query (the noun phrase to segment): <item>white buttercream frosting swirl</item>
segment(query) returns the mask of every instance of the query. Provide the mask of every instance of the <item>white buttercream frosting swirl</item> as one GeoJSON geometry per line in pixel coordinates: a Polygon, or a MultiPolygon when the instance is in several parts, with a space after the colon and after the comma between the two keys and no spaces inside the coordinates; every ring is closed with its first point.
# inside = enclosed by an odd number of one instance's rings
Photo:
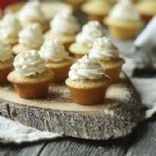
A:
{"type": "Polygon", "coordinates": [[[41,48],[40,52],[39,52],[41,57],[48,61],[59,62],[64,60],[67,59],[69,54],[65,51],[64,45],[57,39],[55,38],[50,38],[52,39],[48,39],[46,40],[41,48]]]}
{"type": "Polygon", "coordinates": [[[131,21],[136,21],[140,20],[140,15],[135,8],[130,0],[122,0],[118,2],[114,7],[109,15],[109,18],[115,20],[131,21]]]}
{"type": "Polygon", "coordinates": [[[3,18],[0,23],[0,37],[2,41],[2,39],[13,38],[18,38],[18,34],[21,29],[21,26],[18,20],[14,14],[6,14],[3,18]]]}
{"type": "Polygon", "coordinates": [[[11,46],[2,42],[1,40],[0,42],[0,61],[3,62],[4,62],[13,58],[13,56],[11,50],[11,46]]]}
{"type": "Polygon", "coordinates": [[[89,56],[97,59],[102,59],[106,57],[108,57],[115,58],[119,56],[119,52],[117,48],[112,44],[111,40],[105,37],[101,38],[97,38],[94,42],[93,47],[90,51],[89,56]]]}
{"type": "Polygon", "coordinates": [[[38,24],[34,23],[35,24],[30,24],[24,29],[19,33],[19,43],[29,47],[33,49],[39,49],[43,42],[43,36],[41,28],[38,24]]]}
{"type": "Polygon", "coordinates": [[[64,34],[68,34],[72,35],[77,33],[79,31],[80,27],[80,26],[77,20],[72,14],[72,13],[68,11],[63,11],[65,12],[62,12],[58,14],[56,14],[54,18],[51,22],[50,24],[52,32],[57,33],[64,34]]]}
{"type": "Polygon", "coordinates": [[[105,77],[106,77],[104,70],[101,66],[97,61],[96,59],[92,58],[91,58],[87,55],[86,55],[80,59],[74,64],[71,67],[69,73],[69,79],[74,80],[86,80],[86,79],[90,80],[94,80],[103,79],[105,77]]]}
{"type": "Polygon", "coordinates": [[[82,45],[82,46],[86,46],[90,48],[92,47],[93,42],[96,38],[104,36],[104,30],[101,24],[97,21],[91,21],[89,22],[85,25],[83,26],[82,31],[82,32],[78,34],[76,38],[76,42],[82,45]]]}
{"type": "Polygon", "coordinates": [[[40,22],[38,23],[45,21],[45,18],[43,13],[41,9],[41,4],[38,2],[28,2],[28,4],[27,2],[19,13],[19,19],[23,25],[25,22],[26,24],[29,23],[36,22],[40,22]]]}
{"type": "Polygon", "coordinates": [[[25,53],[21,53],[15,57],[13,65],[14,65],[16,71],[21,75],[25,77],[34,76],[38,74],[39,74],[43,73],[46,69],[46,64],[44,60],[45,59],[42,59],[37,51],[33,50],[32,50],[30,51],[29,51],[25,53]]]}

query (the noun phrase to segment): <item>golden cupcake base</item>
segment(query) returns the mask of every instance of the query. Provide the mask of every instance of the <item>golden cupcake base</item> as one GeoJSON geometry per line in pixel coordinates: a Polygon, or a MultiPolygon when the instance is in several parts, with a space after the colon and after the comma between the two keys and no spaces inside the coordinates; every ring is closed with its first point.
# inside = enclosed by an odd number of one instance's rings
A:
{"type": "Polygon", "coordinates": [[[46,97],[48,92],[49,82],[44,82],[46,83],[29,84],[22,84],[14,83],[15,89],[19,95],[21,97],[27,99],[34,99],[39,98],[46,97]]]}
{"type": "Polygon", "coordinates": [[[71,66],[73,62],[73,60],[66,60],[64,61],[56,63],[54,61],[53,63],[51,62],[47,64],[47,67],[52,70],[55,74],[53,80],[53,82],[59,82],[66,81],[64,80],[68,77],[68,73],[71,66]]]}
{"type": "Polygon", "coordinates": [[[16,90],[20,97],[27,99],[33,99],[45,97],[45,96],[48,92],[48,88],[54,76],[54,74],[51,70],[47,70],[42,73],[43,74],[38,74],[37,76],[25,77],[23,77],[15,71],[11,72],[8,76],[8,81],[10,81],[15,86],[15,90],[16,90]]]}
{"type": "Polygon", "coordinates": [[[117,58],[116,60],[108,61],[109,62],[102,60],[104,61],[100,60],[99,62],[105,71],[108,76],[109,76],[111,83],[115,83],[115,82],[119,81],[119,77],[122,70],[122,65],[126,62],[121,58],[117,58]]]}
{"type": "Polygon", "coordinates": [[[111,20],[107,18],[106,19],[105,17],[104,22],[108,27],[110,33],[112,37],[112,38],[122,40],[126,40],[133,39],[137,34],[142,27],[143,25],[142,21],[131,22],[115,21],[111,20]]]}
{"type": "Polygon", "coordinates": [[[80,81],[73,81],[69,79],[65,80],[66,84],[69,88],[70,89],[73,100],[75,102],[82,105],[91,105],[101,103],[104,101],[105,94],[108,86],[109,85],[109,81],[107,80],[99,81],[95,81],[95,82],[90,80],[80,81]]]}
{"type": "Polygon", "coordinates": [[[88,54],[90,49],[87,47],[81,45],[77,43],[74,43],[70,45],[69,50],[70,53],[75,56],[75,58],[79,59],[80,58],[87,54],[88,54]]]}

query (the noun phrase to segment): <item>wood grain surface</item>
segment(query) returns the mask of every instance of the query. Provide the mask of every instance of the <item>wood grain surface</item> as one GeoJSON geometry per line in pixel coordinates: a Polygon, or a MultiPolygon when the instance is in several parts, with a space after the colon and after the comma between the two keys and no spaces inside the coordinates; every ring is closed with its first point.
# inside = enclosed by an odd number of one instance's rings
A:
{"type": "Polygon", "coordinates": [[[140,98],[136,91],[127,77],[121,74],[120,81],[116,83],[109,86],[104,103],[89,106],[79,105],[73,102],[70,96],[70,93],[68,89],[64,84],[60,85],[52,85],[48,96],[46,99],[32,100],[26,100],[19,97],[12,87],[6,86],[0,87],[0,100],[1,104],[0,107],[0,111],[1,115],[6,117],[9,116],[13,120],[19,121],[25,125],[36,128],[41,130],[57,132],[64,135],[69,136],[80,138],[99,140],[107,140],[109,139],[123,137],[127,135],[132,132],[133,128],[137,126],[138,122],[142,120],[144,114],[143,113],[140,98]],[[8,110],[9,114],[6,113],[8,110]]]}

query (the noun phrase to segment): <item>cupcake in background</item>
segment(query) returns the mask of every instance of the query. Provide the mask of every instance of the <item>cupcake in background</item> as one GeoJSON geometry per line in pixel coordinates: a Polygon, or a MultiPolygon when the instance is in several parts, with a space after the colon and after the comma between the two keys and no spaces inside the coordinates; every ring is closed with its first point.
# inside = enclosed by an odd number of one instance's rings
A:
{"type": "Polygon", "coordinates": [[[73,61],[71,57],[69,57],[69,53],[65,51],[65,49],[63,45],[59,40],[55,38],[50,38],[52,39],[47,39],[44,43],[39,52],[41,57],[42,58],[46,60],[46,64],[47,68],[54,70],[55,76],[53,81],[55,82],[59,82],[63,81],[68,77],[68,73],[71,65],[72,65],[73,61]]]}
{"type": "Polygon", "coordinates": [[[99,63],[93,58],[88,58],[90,57],[86,55],[80,59],[74,64],[71,67],[69,73],[69,78],[65,81],[71,92],[73,100],[77,103],[80,104],[85,105],[98,104],[103,102],[106,91],[109,84],[109,80],[103,69],[99,63]]]}
{"type": "Polygon", "coordinates": [[[43,37],[43,35],[40,25],[36,23],[32,24],[31,24],[24,28],[19,34],[19,44],[15,45],[13,48],[13,52],[15,55],[26,51],[33,50],[39,50],[44,40],[43,37]]]}
{"type": "Polygon", "coordinates": [[[11,48],[11,46],[2,42],[1,40],[0,42],[0,85],[3,84],[5,84],[7,82],[7,78],[8,74],[12,71],[13,67],[13,56],[11,48]]]}
{"type": "Polygon", "coordinates": [[[112,5],[110,1],[106,0],[91,0],[89,1],[84,4],[83,3],[82,10],[83,12],[87,14],[90,20],[96,20],[102,23],[103,22],[103,18],[107,16],[109,13],[112,7],[112,5]]]}
{"type": "Polygon", "coordinates": [[[21,28],[20,22],[18,20],[14,14],[6,14],[2,19],[0,22],[0,40],[7,44],[14,45],[18,43],[18,33],[20,32],[21,28]]]}
{"type": "Polygon", "coordinates": [[[33,50],[31,51],[26,52],[28,53],[21,53],[15,57],[14,61],[13,65],[14,63],[15,70],[11,72],[8,76],[8,80],[12,83],[14,84],[16,90],[20,96],[20,97],[28,99],[32,99],[44,97],[47,94],[49,85],[52,80],[54,76],[54,74],[52,71],[52,70],[46,68],[46,64],[44,60],[40,57],[38,52],[33,50]]]}
{"type": "Polygon", "coordinates": [[[48,30],[49,29],[49,25],[48,22],[45,17],[43,11],[42,13],[41,4],[38,2],[27,2],[19,12],[18,14],[19,22],[20,20],[22,27],[23,25],[23,28],[30,24],[34,23],[38,23],[41,27],[44,32],[48,30]]]}
{"type": "Polygon", "coordinates": [[[75,41],[75,37],[78,32],[79,32],[80,26],[76,18],[73,16],[71,12],[67,11],[63,12],[62,12],[56,15],[55,15],[54,19],[52,19],[50,26],[51,26],[51,30],[45,34],[45,39],[49,38],[54,37],[58,38],[64,45],[66,50],[68,50],[70,44],[74,42],[75,41]]]}
{"type": "Polygon", "coordinates": [[[131,1],[129,0],[121,0],[114,6],[109,15],[104,21],[106,25],[108,25],[109,30],[112,37],[112,38],[124,40],[131,39],[135,37],[142,26],[143,24],[140,15],[133,5],[131,1]]]}
{"type": "Polygon", "coordinates": [[[122,58],[119,57],[119,51],[112,43],[108,38],[104,37],[103,38],[99,38],[94,41],[93,47],[90,51],[89,56],[91,58],[95,58],[101,65],[106,73],[110,78],[113,83],[118,81],[119,80],[119,76],[121,72],[122,66],[125,62],[122,58]]]}
{"type": "Polygon", "coordinates": [[[104,29],[102,25],[97,21],[91,21],[89,22],[83,26],[82,31],[76,36],[76,40],[75,43],[71,44],[70,49],[69,47],[70,52],[78,58],[79,58],[88,53],[90,49],[91,48],[92,48],[93,41],[97,38],[104,36],[104,29]]]}
{"type": "Polygon", "coordinates": [[[138,11],[141,15],[142,19],[145,23],[148,23],[156,13],[156,1],[154,0],[143,0],[139,2],[136,4],[136,7],[138,11]]]}

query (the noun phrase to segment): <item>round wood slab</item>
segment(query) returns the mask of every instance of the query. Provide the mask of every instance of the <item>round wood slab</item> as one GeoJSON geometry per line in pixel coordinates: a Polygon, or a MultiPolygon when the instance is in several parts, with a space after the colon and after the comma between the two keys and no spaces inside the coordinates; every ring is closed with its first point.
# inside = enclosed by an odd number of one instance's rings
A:
{"type": "Polygon", "coordinates": [[[121,78],[119,82],[110,86],[107,92],[105,101],[101,104],[89,106],[78,105],[72,101],[68,88],[63,84],[55,85],[51,87],[48,96],[49,97],[45,99],[33,100],[28,100],[20,98],[14,90],[12,86],[0,86],[0,115],[8,117],[11,119],[22,123],[25,125],[33,127],[41,130],[57,132],[65,135],[75,137],[88,139],[105,140],[109,139],[122,137],[127,135],[132,132],[133,128],[137,126],[138,122],[142,120],[144,114],[143,114],[141,102],[140,98],[130,81],[121,73],[121,78]]]}

